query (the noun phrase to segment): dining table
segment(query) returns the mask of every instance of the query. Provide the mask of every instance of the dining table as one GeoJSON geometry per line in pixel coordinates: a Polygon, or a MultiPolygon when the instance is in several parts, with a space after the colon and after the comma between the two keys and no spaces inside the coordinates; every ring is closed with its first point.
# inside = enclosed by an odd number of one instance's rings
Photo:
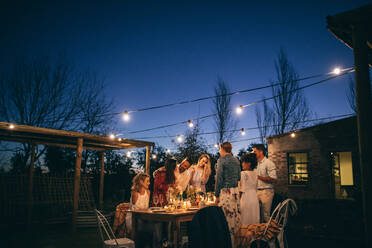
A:
{"type": "MultiPolygon", "coordinates": [[[[167,223],[167,233],[169,241],[173,240],[174,248],[180,247],[180,243],[181,225],[182,222],[187,222],[192,221],[194,216],[200,208],[194,207],[196,208],[182,209],[178,209],[173,211],[169,211],[163,208],[151,208],[147,210],[129,210],[132,214],[132,238],[135,239],[138,224],[139,220],[150,222],[163,222],[167,223]]],[[[207,206],[214,205],[212,204],[206,205],[207,206]]]]}

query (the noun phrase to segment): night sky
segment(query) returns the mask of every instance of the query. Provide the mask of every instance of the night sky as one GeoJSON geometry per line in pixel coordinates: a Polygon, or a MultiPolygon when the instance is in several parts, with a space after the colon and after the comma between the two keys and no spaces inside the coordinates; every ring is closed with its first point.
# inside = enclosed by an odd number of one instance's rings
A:
{"type": "MultiPolygon", "coordinates": [[[[332,71],[335,66],[346,67],[353,66],[353,54],[351,50],[335,38],[326,28],[326,16],[335,14],[365,5],[368,1],[294,1],[275,1],[255,4],[250,1],[118,1],[35,1],[2,3],[0,9],[0,62],[2,70],[6,70],[15,57],[65,54],[79,69],[94,71],[106,79],[108,97],[114,98],[113,112],[135,109],[213,95],[213,91],[218,75],[227,82],[232,91],[262,86],[275,79],[274,60],[280,47],[284,48],[301,77],[332,71]]],[[[196,103],[132,114],[130,123],[119,120],[112,124],[124,138],[137,138],[184,133],[186,125],[137,134],[126,134],[125,131],[133,131],[186,120],[212,113],[212,101],[205,101],[196,103]]],[[[343,77],[308,89],[304,91],[312,110],[320,117],[352,113],[347,102],[348,77],[343,77]]],[[[233,96],[233,106],[250,103],[272,93],[268,90],[233,96]]],[[[256,126],[254,111],[253,107],[244,109],[244,114],[238,117],[238,128],[256,126]]],[[[201,130],[206,132],[213,131],[213,119],[207,119],[201,123],[201,130]]],[[[146,139],[170,148],[174,148],[170,138],[164,139],[146,139]]],[[[216,142],[215,135],[205,135],[206,143],[211,144],[216,142]]],[[[258,137],[257,131],[249,131],[243,139],[258,137]]],[[[251,142],[233,143],[235,151],[251,142]]],[[[234,139],[242,139],[239,133],[234,139]]]]}

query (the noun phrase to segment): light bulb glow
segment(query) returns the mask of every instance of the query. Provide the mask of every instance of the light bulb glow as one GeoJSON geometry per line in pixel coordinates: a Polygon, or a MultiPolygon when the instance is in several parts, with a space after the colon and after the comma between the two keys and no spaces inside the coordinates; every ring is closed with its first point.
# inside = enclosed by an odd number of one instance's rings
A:
{"type": "Polygon", "coordinates": [[[241,134],[243,137],[246,133],[243,127],[241,130],[241,134]]]}
{"type": "Polygon", "coordinates": [[[191,129],[194,125],[193,122],[190,120],[186,121],[188,122],[188,125],[191,129]]]}
{"type": "Polygon", "coordinates": [[[236,108],[236,112],[239,116],[243,111],[243,106],[241,105],[236,108]]]}
{"type": "Polygon", "coordinates": [[[16,127],[12,124],[10,124],[9,127],[10,129],[14,129],[16,127]]]}
{"type": "Polygon", "coordinates": [[[122,138],[118,138],[118,141],[121,142],[122,140],[122,138]]]}
{"type": "Polygon", "coordinates": [[[110,139],[114,139],[115,137],[115,135],[113,134],[111,134],[109,135],[110,139]]]}
{"type": "Polygon", "coordinates": [[[123,116],[122,117],[124,121],[128,122],[130,119],[129,112],[128,111],[124,111],[123,116]]]}
{"type": "Polygon", "coordinates": [[[215,144],[214,147],[217,148],[218,148],[218,144],[215,144]]]}
{"type": "Polygon", "coordinates": [[[156,154],[152,154],[152,159],[156,159],[157,158],[156,154]]]}
{"type": "Polygon", "coordinates": [[[177,138],[177,140],[180,144],[183,140],[182,135],[178,135],[177,138]]]}
{"type": "Polygon", "coordinates": [[[291,134],[292,139],[293,138],[297,135],[293,132],[291,134]]]}
{"type": "Polygon", "coordinates": [[[131,152],[129,151],[126,153],[126,157],[129,158],[131,157],[131,152]]]}
{"type": "Polygon", "coordinates": [[[169,154],[171,152],[170,149],[166,149],[166,153],[169,154]]]}
{"type": "Polygon", "coordinates": [[[338,67],[336,67],[333,71],[334,74],[339,75],[341,73],[341,69],[338,67]]]}

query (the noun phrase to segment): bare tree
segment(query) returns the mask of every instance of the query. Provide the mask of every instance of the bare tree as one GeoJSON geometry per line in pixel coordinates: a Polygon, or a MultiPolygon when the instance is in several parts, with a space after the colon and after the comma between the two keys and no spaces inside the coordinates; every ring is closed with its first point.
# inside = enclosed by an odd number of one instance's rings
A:
{"type": "Polygon", "coordinates": [[[312,115],[306,99],[302,90],[296,90],[299,86],[298,75],[295,69],[288,59],[283,49],[281,49],[278,54],[277,58],[275,61],[275,65],[277,81],[281,84],[275,86],[272,82],[272,95],[275,96],[272,108],[271,122],[273,127],[271,132],[274,134],[281,134],[298,128],[302,126],[303,121],[309,119],[312,115]]]}
{"type": "MultiPolygon", "coordinates": [[[[0,120],[20,124],[57,129],[74,130],[82,130],[88,132],[96,132],[96,128],[105,122],[108,118],[102,115],[108,111],[108,104],[103,96],[102,83],[93,73],[80,73],[75,70],[71,64],[62,59],[39,58],[28,61],[25,59],[17,61],[10,71],[3,73],[0,77],[0,114],[0,120]]],[[[24,162],[28,160],[31,150],[30,144],[24,142],[23,147],[24,162]]],[[[37,152],[37,159],[45,152],[45,147],[37,152]]]]}
{"type": "Polygon", "coordinates": [[[262,114],[260,108],[257,104],[255,108],[256,122],[257,126],[259,130],[260,138],[262,144],[264,144],[266,143],[265,139],[270,133],[270,127],[272,119],[271,116],[272,116],[272,112],[266,101],[263,101],[262,114]]]}
{"type": "Polygon", "coordinates": [[[222,143],[222,142],[230,140],[233,136],[235,132],[227,132],[230,130],[236,129],[237,122],[233,120],[231,111],[232,107],[231,102],[231,96],[228,96],[229,90],[227,83],[222,79],[218,77],[216,87],[214,88],[214,92],[217,97],[213,100],[214,106],[214,110],[217,114],[214,119],[215,123],[215,129],[218,133],[216,138],[218,143],[222,143]]]}

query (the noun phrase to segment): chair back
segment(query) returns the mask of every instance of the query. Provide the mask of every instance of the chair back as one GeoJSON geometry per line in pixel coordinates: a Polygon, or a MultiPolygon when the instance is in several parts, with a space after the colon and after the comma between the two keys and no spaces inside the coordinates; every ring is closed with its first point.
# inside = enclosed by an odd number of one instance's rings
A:
{"type": "Polygon", "coordinates": [[[114,240],[117,247],[119,247],[119,245],[117,241],[113,231],[111,228],[109,223],[107,219],[99,210],[95,209],[96,216],[101,238],[103,243],[106,240],[114,240]]]}
{"type": "Polygon", "coordinates": [[[216,206],[211,206],[203,208],[196,213],[191,222],[188,229],[189,243],[189,248],[231,248],[231,239],[229,230],[227,222],[224,214],[221,208],[216,206]]]}
{"type": "Polygon", "coordinates": [[[293,216],[297,211],[297,206],[294,200],[289,198],[278,204],[276,208],[274,210],[270,218],[264,233],[263,235],[265,235],[269,227],[272,220],[275,220],[276,224],[282,229],[287,225],[288,219],[288,215],[290,214],[293,216]]]}

